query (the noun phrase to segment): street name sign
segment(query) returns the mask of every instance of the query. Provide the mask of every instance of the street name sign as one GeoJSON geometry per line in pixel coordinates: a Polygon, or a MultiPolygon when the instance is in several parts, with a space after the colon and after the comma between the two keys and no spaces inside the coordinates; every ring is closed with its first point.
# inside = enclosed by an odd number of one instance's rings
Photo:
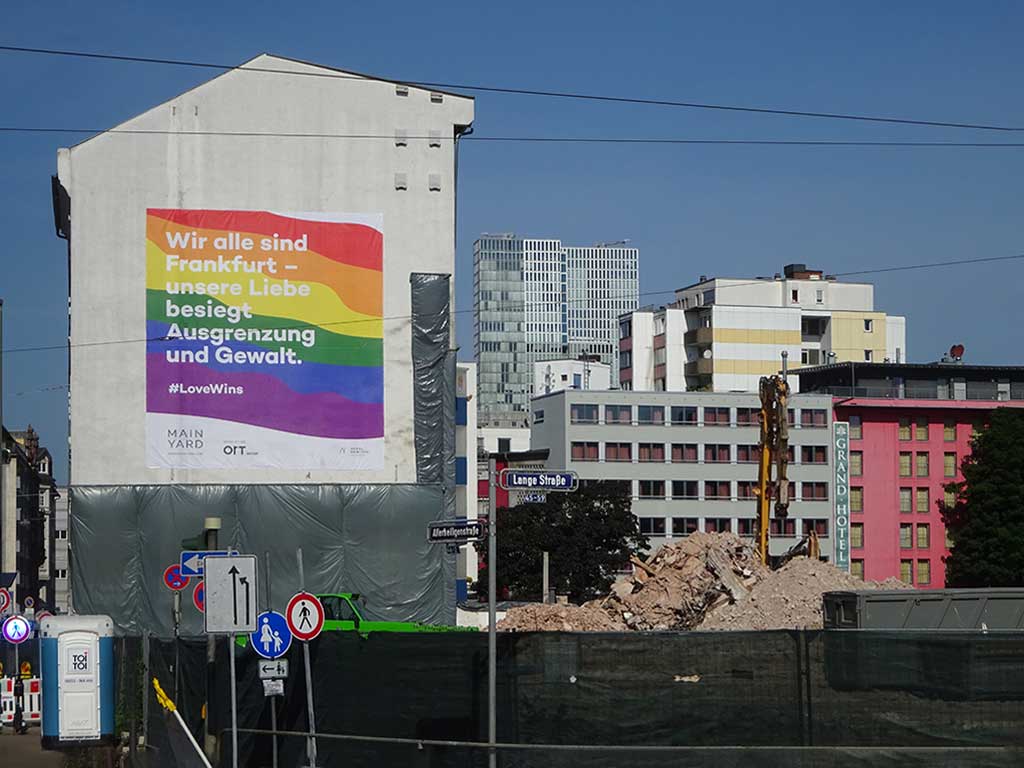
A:
{"type": "Polygon", "coordinates": [[[285,679],[289,676],[289,662],[285,659],[277,659],[273,660],[260,660],[258,664],[259,676],[260,680],[285,679]]]}
{"type": "Polygon", "coordinates": [[[205,609],[205,631],[209,634],[251,634],[257,630],[257,558],[253,555],[231,555],[227,556],[207,556],[204,561],[205,609]]]}
{"type": "Polygon", "coordinates": [[[505,490],[520,490],[548,492],[552,491],[571,492],[578,489],[578,477],[575,472],[567,471],[556,471],[503,469],[499,475],[499,486],[505,490]]]}
{"type": "Polygon", "coordinates": [[[427,540],[432,543],[463,543],[468,541],[482,538],[485,534],[485,526],[478,520],[447,520],[445,521],[436,521],[428,523],[427,540]]]}
{"type": "Polygon", "coordinates": [[[181,551],[179,561],[180,575],[187,577],[202,576],[204,572],[203,560],[207,557],[224,556],[237,554],[237,551],[231,550],[217,550],[215,551],[181,551]]]}

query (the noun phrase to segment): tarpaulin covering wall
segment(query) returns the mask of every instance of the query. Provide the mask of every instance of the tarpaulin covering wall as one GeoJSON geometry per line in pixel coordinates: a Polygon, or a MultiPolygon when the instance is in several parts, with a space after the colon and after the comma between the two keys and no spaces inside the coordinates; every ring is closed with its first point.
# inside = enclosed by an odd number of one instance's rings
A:
{"type": "MultiPolygon", "coordinates": [[[[609,768],[622,765],[774,768],[778,766],[886,768],[900,766],[1007,768],[1024,764],[1024,633],[777,632],[565,634],[500,634],[498,638],[498,742],[561,745],[566,749],[498,750],[500,767],[609,768]],[[625,752],[600,751],[602,745],[625,746],[625,752]],[[668,746],[682,748],[671,752],[651,749],[668,746]]],[[[486,634],[385,634],[326,633],[311,644],[318,733],[412,739],[411,743],[373,743],[318,739],[320,766],[486,766],[486,750],[468,745],[419,745],[415,740],[486,741],[486,634]]],[[[269,707],[255,678],[255,656],[249,651],[239,655],[239,727],[269,729],[269,707]]],[[[291,674],[284,699],[277,699],[279,730],[305,730],[306,706],[300,648],[291,648],[291,674]]],[[[183,670],[183,714],[195,724],[205,666],[193,663],[183,670]]],[[[240,765],[256,768],[271,765],[271,737],[249,735],[240,742],[240,765]]],[[[303,765],[305,739],[293,736],[279,738],[280,765],[303,765]]],[[[230,725],[226,696],[219,695],[211,724],[217,732],[230,725]]],[[[173,643],[153,643],[153,673],[173,657],[173,643]]],[[[217,663],[218,687],[227,691],[226,650],[222,642],[217,663]]],[[[164,743],[151,708],[151,744],[164,743]]],[[[198,645],[182,655],[190,660],[202,656],[198,645]]],[[[150,765],[174,765],[152,759],[150,765]]]]}
{"type": "MultiPolygon", "coordinates": [[[[77,614],[109,614],[119,631],[173,638],[172,593],[163,583],[164,569],[179,560],[183,540],[201,534],[205,517],[221,517],[218,546],[259,556],[261,582],[267,552],[271,568],[271,607],[282,611],[289,597],[299,589],[295,551],[302,546],[307,590],[317,593],[356,592],[366,596],[365,617],[386,620],[415,620],[438,624],[454,623],[453,579],[445,573],[443,548],[426,542],[427,523],[444,517],[440,485],[389,485],[229,485],[73,487],[71,491],[72,591],[77,614]]],[[[202,615],[191,605],[195,578],[183,593],[181,635],[196,635],[202,632],[202,615]]]]}

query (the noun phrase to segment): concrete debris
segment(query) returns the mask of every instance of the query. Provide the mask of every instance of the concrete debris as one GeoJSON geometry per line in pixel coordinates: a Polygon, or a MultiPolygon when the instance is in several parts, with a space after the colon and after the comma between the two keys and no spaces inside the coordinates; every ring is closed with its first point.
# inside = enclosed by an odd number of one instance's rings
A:
{"type": "Polygon", "coordinates": [[[634,575],[614,583],[609,594],[580,606],[534,604],[512,608],[498,625],[498,630],[525,631],[724,630],[753,630],[822,627],[822,593],[840,590],[909,588],[897,579],[867,583],[824,562],[798,557],[773,573],[760,562],[750,543],[731,533],[694,533],[681,540],[667,544],[646,559],[634,558],[634,575]]]}
{"type": "Polygon", "coordinates": [[[753,586],[746,600],[721,607],[707,615],[697,629],[704,630],[760,630],[823,627],[822,594],[831,591],[878,589],[905,589],[911,587],[896,579],[888,579],[882,582],[863,581],[852,575],[819,560],[802,557],[790,561],[777,571],[772,572],[753,586]]]}

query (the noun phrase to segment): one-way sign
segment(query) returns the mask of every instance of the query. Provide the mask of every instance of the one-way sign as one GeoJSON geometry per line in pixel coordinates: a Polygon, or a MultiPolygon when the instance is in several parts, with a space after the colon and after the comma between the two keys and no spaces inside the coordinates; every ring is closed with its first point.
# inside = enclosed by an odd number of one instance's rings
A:
{"type": "Polygon", "coordinates": [[[204,559],[205,605],[205,629],[206,633],[250,634],[257,629],[257,558],[252,555],[208,556],[204,559]]]}
{"type": "Polygon", "coordinates": [[[204,572],[203,562],[206,557],[223,556],[237,554],[237,551],[231,550],[208,551],[210,550],[194,551],[181,551],[179,563],[181,576],[190,577],[202,576],[204,572]]]}
{"type": "Polygon", "coordinates": [[[427,540],[432,543],[451,543],[464,542],[481,538],[485,535],[485,527],[479,520],[449,520],[428,523],[427,540]]]}

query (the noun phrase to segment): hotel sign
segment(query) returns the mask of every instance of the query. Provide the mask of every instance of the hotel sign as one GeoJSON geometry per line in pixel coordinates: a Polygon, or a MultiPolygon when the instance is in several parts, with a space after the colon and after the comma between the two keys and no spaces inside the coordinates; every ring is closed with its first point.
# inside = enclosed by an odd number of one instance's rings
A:
{"type": "Polygon", "coordinates": [[[850,571],[850,518],[849,449],[849,422],[834,422],[834,439],[833,448],[835,515],[835,550],[834,563],[837,568],[846,571],[850,571]]]}

